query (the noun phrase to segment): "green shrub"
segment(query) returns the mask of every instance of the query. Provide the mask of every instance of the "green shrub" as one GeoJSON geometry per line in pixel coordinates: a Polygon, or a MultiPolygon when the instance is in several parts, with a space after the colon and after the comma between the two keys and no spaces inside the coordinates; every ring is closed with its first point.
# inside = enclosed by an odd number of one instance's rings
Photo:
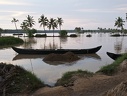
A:
{"type": "Polygon", "coordinates": [[[70,37],[77,37],[77,35],[75,34],[70,34],[70,37]]]}
{"type": "Polygon", "coordinates": [[[61,30],[59,33],[59,35],[63,37],[68,35],[66,34],[69,33],[65,30],[61,30]]]}
{"type": "Polygon", "coordinates": [[[112,75],[117,72],[117,69],[120,64],[126,59],[127,59],[127,54],[125,54],[119,58],[111,64],[109,65],[104,66],[98,71],[97,72],[97,73],[100,72],[106,75],[112,75]]]}
{"type": "Polygon", "coordinates": [[[22,39],[13,37],[0,37],[0,46],[11,45],[20,44],[24,42],[22,39]]]}
{"type": "Polygon", "coordinates": [[[26,30],[28,37],[33,37],[33,34],[37,33],[37,30],[33,28],[34,29],[28,29],[26,30]]]}
{"type": "Polygon", "coordinates": [[[46,37],[48,35],[46,34],[36,34],[35,37],[46,37]]]}

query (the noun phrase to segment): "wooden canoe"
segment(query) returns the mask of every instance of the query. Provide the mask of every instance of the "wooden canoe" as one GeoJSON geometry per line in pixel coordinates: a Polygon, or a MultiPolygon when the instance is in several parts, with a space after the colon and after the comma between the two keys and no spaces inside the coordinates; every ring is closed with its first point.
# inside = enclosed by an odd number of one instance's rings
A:
{"type": "Polygon", "coordinates": [[[117,54],[109,52],[107,52],[107,55],[114,60],[115,60],[121,56],[123,55],[121,54],[117,54]]]}
{"type": "Polygon", "coordinates": [[[43,55],[52,53],[59,54],[63,54],[67,52],[73,52],[75,54],[88,54],[95,53],[100,50],[102,46],[98,46],[98,47],[87,49],[27,49],[12,47],[12,48],[14,51],[20,54],[42,54],[43,55]]]}

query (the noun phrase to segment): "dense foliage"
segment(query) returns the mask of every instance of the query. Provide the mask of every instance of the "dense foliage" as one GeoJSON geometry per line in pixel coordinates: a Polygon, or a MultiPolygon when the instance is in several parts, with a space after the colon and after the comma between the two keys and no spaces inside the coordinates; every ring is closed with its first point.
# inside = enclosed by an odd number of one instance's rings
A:
{"type": "Polygon", "coordinates": [[[13,37],[0,37],[0,46],[12,45],[16,44],[20,44],[24,42],[22,39],[13,37]]]}
{"type": "Polygon", "coordinates": [[[69,33],[65,30],[61,30],[59,33],[59,35],[63,37],[63,36],[67,36],[67,33],[69,33]]]}

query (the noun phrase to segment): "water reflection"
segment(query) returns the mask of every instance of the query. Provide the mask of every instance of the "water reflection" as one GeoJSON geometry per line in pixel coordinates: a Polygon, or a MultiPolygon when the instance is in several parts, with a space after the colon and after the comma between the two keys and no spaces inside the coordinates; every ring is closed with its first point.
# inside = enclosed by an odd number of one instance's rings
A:
{"type": "MultiPolygon", "coordinates": [[[[16,55],[12,60],[14,61],[16,60],[27,59],[35,59],[39,58],[43,60],[43,58],[47,55],[29,55],[20,54],[16,55]]],[[[88,59],[89,58],[97,60],[101,60],[101,57],[97,54],[85,54],[83,55],[79,55],[77,56],[81,59],[80,60],[88,59]]],[[[65,66],[67,62],[59,61],[52,61],[54,62],[50,61],[43,61],[46,63],[52,65],[58,65],[65,64],[65,66]]],[[[76,64],[76,61],[72,62],[69,62],[68,66],[69,65],[76,64]]],[[[77,59],[77,61],[78,61],[78,60],[77,59]]]]}
{"type": "Polygon", "coordinates": [[[122,42],[116,42],[114,45],[114,50],[115,50],[117,54],[121,53],[122,47],[122,42]]]}
{"type": "Polygon", "coordinates": [[[26,48],[32,48],[33,45],[37,43],[38,42],[34,39],[36,38],[30,37],[32,38],[24,38],[24,42],[23,47],[26,48]]]}
{"type": "Polygon", "coordinates": [[[62,43],[66,43],[68,39],[68,37],[60,37],[61,44],[62,43]]]}
{"type": "MultiPolygon", "coordinates": [[[[39,78],[47,84],[52,85],[55,83],[58,78],[61,78],[62,74],[66,72],[80,69],[89,71],[94,72],[98,71],[102,66],[110,64],[114,61],[113,60],[107,56],[106,52],[108,51],[112,52],[116,52],[116,50],[114,48],[117,41],[121,41],[122,39],[122,37],[120,37],[116,39],[115,37],[111,37],[109,36],[110,34],[106,33],[108,34],[91,34],[94,35],[90,38],[88,38],[87,39],[86,34],[80,34],[80,36],[75,38],[68,37],[66,38],[55,37],[54,40],[55,45],[56,47],[54,48],[60,48],[60,42],[61,44],[62,49],[67,49],[71,48],[75,49],[91,48],[94,46],[102,45],[101,51],[100,49],[97,53],[97,54],[90,55],[88,54],[83,55],[80,60],[76,61],[77,62],[66,63],[55,65],[43,62],[43,60],[44,56],[32,55],[17,55],[17,53],[11,49],[11,47],[0,49],[0,60],[1,62],[12,63],[12,64],[24,67],[25,69],[30,71],[34,73],[39,78]],[[61,42],[60,40],[61,38],[61,42]]],[[[30,48],[37,49],[50,48],[50,45],[53,46],[53,37],[39,38],[35,38],[19,37],[21,38],[25,41],[30,43],[26,43],[26,45],[21,45],[16,47],[18,47],[30,48]]],[[[121,50],[120,52],[122,53],[126,51],[127,53],[127,45],[126,40],[127,42],[127,37],[124,37],[122,44],[121,50]]]]}
{"type": "Polygon", "coordinates": [[[119,54],[120,54],[122,50],[124,37],[120,38],[120,41],[116,36],[116,42],[114,44],[114,49],[118,55],[119,54]]]}
{"type": "Polygon", "coordinates": [[[22,54],[20,54],[16,55],[13,59],[13,61],[16,60],[27,59],[31,59],[44,58],[46,56],[44,55],[28,55],[24,54],[26,55],[22,54]]]}

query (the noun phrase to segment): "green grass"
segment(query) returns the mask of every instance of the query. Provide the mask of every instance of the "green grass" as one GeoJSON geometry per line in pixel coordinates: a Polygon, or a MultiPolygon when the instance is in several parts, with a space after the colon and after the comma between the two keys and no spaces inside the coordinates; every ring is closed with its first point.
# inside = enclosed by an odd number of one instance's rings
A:
{"type": "Polygon", "coordinates": [[[68,85],[69,83],[75,81],[71,78],[74,76],[86,77],[90,77],[93,76],[93,73],[91,72],[80,70],[76,70],[78,71],[70,71],[63,74],[62,78],[58,80],[58,82],[54,85],[58,85],[56,86],[60,85],[65,86],[63,85],[68,85]]]}
{"type": "Polygon", "coordinates": [[[119,58],[111,64],[109,65],[104,66],[98,71],[96,73],[100,72],[106,75],[112,75],[117,72],[117,69],[120,64],[126,59],[127,59],[127,54],[125,54],[119,58]]]}
{"type": "Polygon", "coordinates": [[[6,46],[18,44],[22,44],[24,41],[22,39],[9,36],[10,37],[0,37],[0,46],[6,46]]]}

